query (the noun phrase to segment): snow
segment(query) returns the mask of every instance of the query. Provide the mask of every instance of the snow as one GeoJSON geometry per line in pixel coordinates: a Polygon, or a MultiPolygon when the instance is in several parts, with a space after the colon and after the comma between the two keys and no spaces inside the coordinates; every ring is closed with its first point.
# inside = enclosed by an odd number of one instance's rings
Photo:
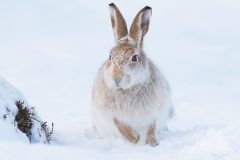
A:
{"type": "Polygon", "coordinates": [[[114,40],[109,14],[108,4],[112,2],[104,0],[100,2],[75,0],[65,1],[48,0],[38,1],[24,1],[0,1],[0,76],[5,78],[8,82],[1,78],[0,93],[0,159],[43,159],[157,159],[217,159],[221,158],[230,159],[240,159],[240,128],[239,124],[240,102],[240,71],[240,51],[239,46],[240,40],[239,1],[233,0],[199,0],[195,1],[185,0],[179,1],[175,0],[150,2],[144,1],[131,2],[116,0],[114,2],[119,8],[126,20],[129,27],[134,17],[139,10],[148,4],[153,10],[149,31],[145,39],[145,50],[149,58],[153,60],[164,74],[171,86],[173,102],[176,110],[175,116],[168,124],[169,131],[161,132],[158,136],[161,145],[154,148],[149,146],[133,145],[119,138],[97,139],[91,129],[90,101],[92,85],[97,72],[103,62],[107,59],[114,40]],[[51,145],[39,143],[29,144],[27,137],[14,127],[12,123],[13,118],[4,120],[2,116],[6,111],[3,106],[8,105],[16,115],[16,110],[13,106],[16,99],[24,100],[28,106],[35,106],[40,117],[44,120],[55,124],[53,141],[51,145]],[[23,94],[10,85],[11,84],[18,88],[23,94]]]}
{"type": "Polygon", "coordinates": [[[0,140],[6,140],[15,141],[20,140],[26,142],[37,143],[42,142],[42,143],[47,142],[45,138],[45,133],[41,128],[41,123],[43,123],[42,119],[39,116],[35,109],[31,110],[32,106],[29,105],[27,101],[23,96],[21,92],[20,92],[0,76],[0,116],[1,114],[0,121],[1,127],[2,129],[0,133],[0,140]],[[16,102],[18,101],[23,102],[24,108],[26,107],[29,108],[34,115],[33,118],[37,119],[36,120],[32,120],[33,125],[31,129],[31,137],[30,141],[17,127],[17,123],[15,120],[15,118],[18,112],[18,107],[17,109],[16,102]],[[41,136],[38,135],[41,134],[41,136]]]}

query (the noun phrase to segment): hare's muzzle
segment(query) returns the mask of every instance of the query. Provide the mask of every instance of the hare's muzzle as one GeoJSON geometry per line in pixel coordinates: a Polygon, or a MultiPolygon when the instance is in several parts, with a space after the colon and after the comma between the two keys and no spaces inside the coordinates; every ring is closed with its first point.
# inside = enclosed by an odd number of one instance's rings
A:
{"type": "Polygon", "coordinates": [[[115,82],[116,80],[116,83],[118,83],[122,80],[123,74],[123,70],[117,66],[114,66],[112,72],[112,77],[115,82]]]}

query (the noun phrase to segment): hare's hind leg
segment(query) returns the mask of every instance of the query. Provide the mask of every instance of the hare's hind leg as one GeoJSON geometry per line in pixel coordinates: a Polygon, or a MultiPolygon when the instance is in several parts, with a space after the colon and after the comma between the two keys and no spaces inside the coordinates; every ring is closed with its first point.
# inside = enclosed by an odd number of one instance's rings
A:
{"type": "Polygon", "coordinates": [[[140,137],[140,135],[132,128],[128,125],[124,124],[120,122],[115,118],[113,120],[118,129],[122,136],[130,142],[135,144],[139,141],[140,137]]]}
{"type": "Polygon", "coordinates": [[[145,142],[146,144],[154,147],[159,145],[156,138],[156,122],[152,123],[154,124],[151,124],[147,132],[146,138],[145,142]]]}

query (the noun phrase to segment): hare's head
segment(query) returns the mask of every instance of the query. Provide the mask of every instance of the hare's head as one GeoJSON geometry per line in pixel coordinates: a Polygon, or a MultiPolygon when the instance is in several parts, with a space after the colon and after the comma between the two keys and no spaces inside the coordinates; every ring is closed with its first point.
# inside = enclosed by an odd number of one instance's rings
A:
{"type": "Polygon", "coordinates": [[[118,89],[122,89],[124,90],[133,87],[142,83],[146,81],[149,76],[148,63],[147,59],[142,49],[143,43],[143,39],[146,34],[148,30],[150,21],[151,13],[151,8],[147,6],[140,10],[137,14],[132,23],[129,34],[128,33],[127,26],[125,21],[122,15],[119,10],[115,4],[112,3],[109,5],[110,9],[110,14],[116,45],[112,48],[109,56],[109,60],[105,63],[104,68],[104,77],[106,82],[109,87],[118,89]]]}

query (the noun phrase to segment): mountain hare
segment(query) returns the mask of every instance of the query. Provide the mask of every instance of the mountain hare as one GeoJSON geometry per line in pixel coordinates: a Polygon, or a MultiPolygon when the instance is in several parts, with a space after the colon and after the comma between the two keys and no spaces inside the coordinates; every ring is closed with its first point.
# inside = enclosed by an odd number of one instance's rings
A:
{"type": "Polygon", "coordinates": [[[147,58],[143,50],[143,39],[148,31],[152,9],[147,6],[140,10],[133,21],[130,29],[130,33],[128,35],[127,25],[121,13],[115,4],[109,4],[111,21],[116,44],[110,52],[109,59],[103,64],[98,73],[92,90],[92,103],[91,107],[93,126],[96,132],[100,138],[113,137],[123,137],[130,142],[137,143],[141,139],[146,145],[157,146],[158,142],[155,135],[161,130],[165,129],[167,120],[171,117],[173,110],[170,98],[170,89],[168,83],[158,69],[151,60],[147,58]]]}

